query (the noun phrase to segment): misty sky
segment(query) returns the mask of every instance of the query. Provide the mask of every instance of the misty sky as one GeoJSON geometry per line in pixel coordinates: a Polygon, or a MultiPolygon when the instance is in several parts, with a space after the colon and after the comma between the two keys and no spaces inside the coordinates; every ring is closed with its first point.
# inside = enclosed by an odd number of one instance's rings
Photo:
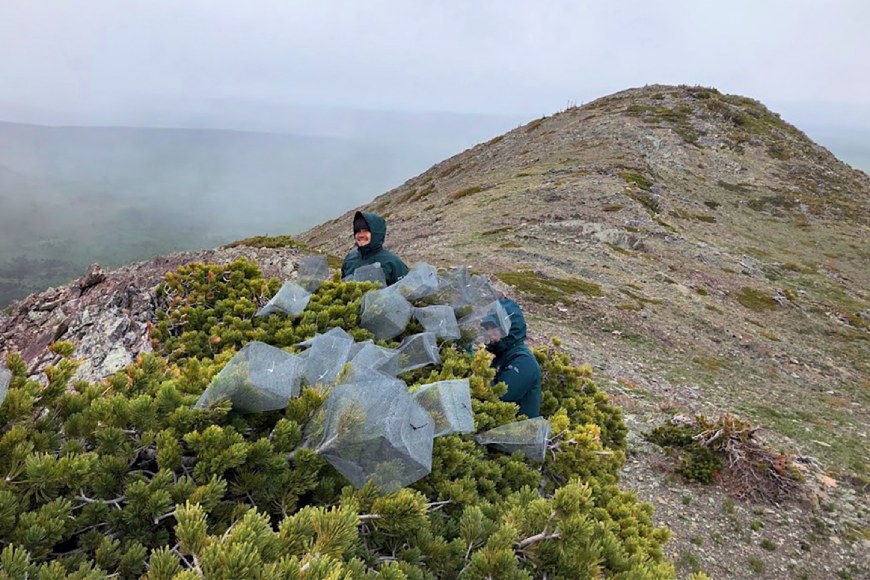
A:
{"type": "Polygon", "coordinates": [[[0,120],[50,123],[151,125],[160,111],[192,111],[205,102],[226,102],[225,110],[273,104],[411,111],[444,111],[538,117],[630,87],[654,83],[704,85],[759,99],[794,123],[870,127],[870,78],[868,74],[870,3],[863,0],[602,1],[424,0],[246,0],[238,3],[209,0],[1,0],[0,15],[0,120]]]}

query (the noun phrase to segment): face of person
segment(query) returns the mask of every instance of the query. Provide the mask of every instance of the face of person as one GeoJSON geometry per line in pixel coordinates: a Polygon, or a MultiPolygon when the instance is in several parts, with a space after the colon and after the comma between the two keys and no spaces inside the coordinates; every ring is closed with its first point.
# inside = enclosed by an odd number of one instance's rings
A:
{"type": "Polygon", "coordinates": [[[501,330],[496,326],[485,328],[485,332],[487,337],[487,343],[493,343],[497,342],[502,339],[504,335],[503,336],[501,330]]]}
{"type": "Polygon", "coordinates": [[[369,244],[371,240],[371,232],[364,230],[360,230],[354,234],[354,238],[357,245],[361,247],[365,246],[369,244]]]}

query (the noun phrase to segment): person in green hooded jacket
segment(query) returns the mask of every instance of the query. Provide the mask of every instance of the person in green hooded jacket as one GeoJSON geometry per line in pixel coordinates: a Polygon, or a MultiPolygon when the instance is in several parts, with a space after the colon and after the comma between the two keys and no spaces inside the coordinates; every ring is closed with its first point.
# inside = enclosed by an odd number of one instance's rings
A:
{"type": "Polygon", "coordinates": [[[526,335],[526,323],[519,305],[506,297],[499,300],[510,320],[510,329],[505,336],[495,316],[482,318],[481,325],[489,337],[485,348],[496,356],[491,363],[497,373],[492,383],[504,382],[508,388],[507,392],[500,398],[504,401],[516,403],[519,407],[519,413],[531,419],[540,416],[542,389],[540,367],[534,355],[525,343],[526,335]]]}
{"type": "Polygon", "coordinates": [[[355,270],[361,266],[379,263],[385,275],[386,282],[388,286],[395,283],[407,274],[409,270],[406,264],[396,255],[383,247],[386,234],[386,220],[376,213],[356,211],[353,222],[353,230],[356,247],[344,259],[341,271],[342,278],[352,275],[355,270]]]}

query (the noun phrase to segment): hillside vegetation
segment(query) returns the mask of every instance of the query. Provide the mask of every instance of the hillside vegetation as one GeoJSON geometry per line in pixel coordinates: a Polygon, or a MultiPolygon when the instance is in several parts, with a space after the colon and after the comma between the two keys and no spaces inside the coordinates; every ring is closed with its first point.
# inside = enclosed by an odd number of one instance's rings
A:
{"type": "MultiPolygon", "coordinates": [[[[856,485],[857,512],[847,507],[833,528],[862,531],[857,538],[867,538],[868,431],[870,419],[870,178],[840,161],[757,101],[701,87],[652,86],[624,91],[530,123],[452,157],[362,207],[388,216],[387,246],[407,259],[466,265],[497,275],[531,314],[530,332],[541,342],[560,335],[575,360],[589,361],[627,410],[637,456],[637,477],[649,477],[652,464],[662,460],[640,437],[673,414],[718,416],[725,410],[765,427],[764,438],[784,452],[817,458],[839,482],[856,485]]],[[[346,249],[352,211],[302,234],[312,246],[341,255],[346,249]]],[[[680,514],[680,496],[671,485],[633,481],[663,513],[680,514]]],[[[703,560],[705,551],[688,542],[688,529],[679,548],[703,560]]]]}
{"type": "MultiPolygon", "coordinates": [[[[195,576],[206,558],[229,575],[248,565],[272,573],[320,575],[327,568],[387,577],[448,577],[671,576],[708,572],[715,577],[859,578],[870,573],[870,517],[867,498],[870,362],[870,178],[839,161],[756,101],[700,87],[652,86],[629,90],[527,124],[446,160],[363,206],[388,217],[387,245],[407,260],[446,266],[466,265],[495,278],[497,286],[522,304],[546,377],[545,413],[570,453],[549,458],[540,471],[515,458],[488,456],[460,436],[445,438],[431,476],[385,501],[342,487],[323,462],[291,450],[306,413],[295,406],[257,420],[220,407],[204,415],[189,406],[235,347],[256,339],[293,350],[297,341],[336,322],[356,333],[353,306],[363,288],[332,281],[298,323],[251,317],[277,286],[259,273],[293,280],[296,262],[304,253],[326,252],[333,268],[350,246],[351,211],[296,238],[257,236],[217,250],[170,256],[108,272],[94,271],[73,284],[30,297],[0,315],[0,350],[24,353],[7,359],[16,374],[6,404],[5,445],[16,450],[0,489],[0,530],[18,546],[3,553],[2,566],[58,578],[82,565],[81,578],[104,569],[134,576],[153,564],[156,577],[195,576]],[[98,468],[114,454],[116,477],[107,482],[98,468]],[[78,467],[66,473],[65,453],[75,455],[78,467]],[[772,487],[757,486],[759,473],[771,477],[772,487]],[[67,357],[83,359],[77,372],[67,357]],[[190,266],[197,259],[221,266],[190,266]],[[227,451],[213,458],[214,443],[227,451]]],[[[442,344],[443,367],[426,376],[466,376],[480,387],[488,380],[486,360],[442,344]]],[[[477,428],[510,420],[496,392],[475,390],[477,428]]]]}

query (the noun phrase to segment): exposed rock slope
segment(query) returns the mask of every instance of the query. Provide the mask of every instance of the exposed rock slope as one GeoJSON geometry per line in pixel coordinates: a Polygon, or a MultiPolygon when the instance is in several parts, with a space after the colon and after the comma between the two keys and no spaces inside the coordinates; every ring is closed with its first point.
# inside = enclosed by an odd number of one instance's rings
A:
{"type": "Polygon", "coordinates": [[[193,262],[225,264],[241,258],[256,261],[268,277],[274,276],[288,280],[292,278],[297,251],[286,248],[276,249],[241,246],[173,254],[106,272],[93,265],[81,279],[69,284],[32,295],[10,306],[0,317],[0,356],[8,351],[17,352],[29,363],[31,372],[37,374],[50,364],[54,364],[60,359],[47,348],[57,340],[69,341],[76,345],[75,357],[83,361],[76,376],[88,380],[100,380],[123,368],[135,360],[139,354],[151,351],[149,331],[154,320],[157,304],[155,289],[163,280],[166,273],[193,262]]]}

